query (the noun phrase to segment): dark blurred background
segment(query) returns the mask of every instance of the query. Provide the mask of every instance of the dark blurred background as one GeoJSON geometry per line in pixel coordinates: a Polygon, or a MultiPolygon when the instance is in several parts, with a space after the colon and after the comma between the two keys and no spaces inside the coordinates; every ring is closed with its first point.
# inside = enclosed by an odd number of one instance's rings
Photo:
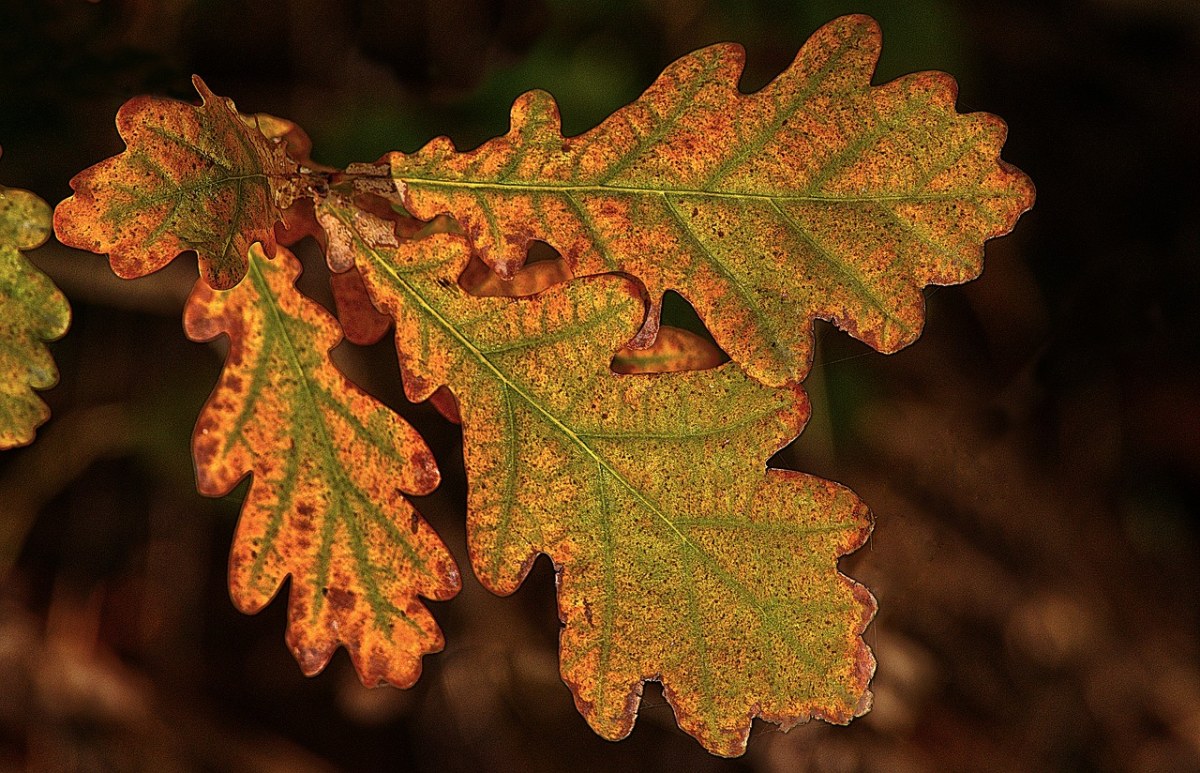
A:
{"type": "MultiPolygon", "coordinates": [[[[507,130],[509,103],[526,88],[547,88],[560,100],[566,132],[579,133],[635,98],[670,60],[713,41],[740,41],[749,53],[743,89],[754,90],[786,66],[813,29],[844,12],[869,12],[882,23],[885,41],[877,82],[918,69],[946,69],[960,82],[960,110],[996,112],[1011,125],[1004,157],[1033,176],[1039,201],[1011,236],[989,244],[984,277],[964,287],[930,289],[927,333],[910,349],[887,358],[820,323],[810,428],[773,461],[846,483],[870,503],[878,521],[873,539],[842,568],[874,590],[881,611],[866,635],[879,660],[874,711],[845,728],[814,722],[785,734],[760,724],[741,760],[713,759],[678,729],[657,685],[649,684],[633,736],[614,745],[591,734],[557,675],[553,573],[544,557],[517,595],[494,598],[466,570],[460,597],[432,606],[449,642],[411,691],[362,689],[342,653],[319,678],[304,679],[285,646],[283,602],[252,618],[236,613],[225,592],[225,565],[240,496],[214,501],[195,494],[188,448],[191,426],[220,369],[220,348],[186,342],[178,316],[196,270],[193,258],[133,283],[115,279],[103,258],[49,244],[30,255],[67,293],[75,310],[71,333],[53,347],[63,378],[46,396],[55,416],[30,447],[0,454],[0,770],[80,771],[571,770],[1200,770],[1200,701],[1198,505],[1200,490],[1200,5],[1193,0],[911,0],[907,2],[819,0],[507,0],[262,0],[0,0],[0,181],[59,202],[73,173],[122,149],[112,119],[122,101],[140,92],[190,98],[193,71],[244,110],[292,117],[314,136],[317,160],[341,166],[449,134],[463,150],[507,130]]],[[[354,378],[412,420],[432,443],[445,475],[442,489],[418,504],[466,568],[459,432],[401,395],[388,342],[362,350],[343,344],[336,356],[354,378]]],[[[319,279],[303,287],[327,301],[319,279]]]]}

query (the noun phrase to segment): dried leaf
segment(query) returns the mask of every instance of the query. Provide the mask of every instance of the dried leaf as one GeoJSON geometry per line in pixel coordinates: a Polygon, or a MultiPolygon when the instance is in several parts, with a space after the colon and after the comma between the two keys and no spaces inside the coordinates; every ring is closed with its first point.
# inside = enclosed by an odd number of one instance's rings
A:
{"type": "MultiPolygon", "coordinates": [[[[644,313],[637,286],[621,276],[595,276],[555,286],[530,299],[474,298],[454,283],[468,260],[468,246],[461,236],[439,235],[393,247],[375,247],[362,237],[353,240],[357,264],[377,305],[396,318],[397,346],[407,394],[413,401],[428,398],[443,383],[455,391],[462,416],[468,491],[469,545],[475,571],[485,586],[501,595],[516,591],[539,552],[549,554],[558,569],[562,672],[588,722],[605,738],[620,739],[632,729],[644,679],[661,679],[681,726],[716,754],[740,755],[755,715],[787,727],[815,716],[842,723],[867,709],[874,660],[860,637],[875,608],[867,590],[837,572],[837,558],[861,545],[870,530],[869,513],[855,495],[838,485],[795,472],[764,469],[765,459],[796,436],[809,413],[800,387],[766,388],[732,365],[700,372],[618,377],[607,368],[613,353],[637,330],[644,313]]],[[[335,196],[317,208],[323,223],[334,218],[353,235],[355,213],[335,196]]]]}
{"type": "Polygon", "coordinates": [[[339,645],[346,646],[364,684],[390,683],[407,688],[418,679],[421,655],[442,649],[443,637],[433,618],[417,598],[447,599],[459,590],[459,573],[449,552],[403,494],[428,494],[440,480],[431,451],[412,427],[346,379],[332,364],[327,353],[342,337],[334,319],[293,287],[301,265],[284,247],[273,262],[257,246],[251,249],[247,277],[231,291],[215,291],[198,281],[185,311],[185,327],[192,340],[207,341],[225,333],[231,341],[226,367],[196,426],[193,445],[199,491],[212,496],[225,495],[249,472],[254,478],[242,512],[230,558],[230,590],[237,607],[253,614],[268,604],[287,575],[291,575],[288,642],[306,675],[320,672],[339,645]]]}
{"type": "Polygon", "coordinates": [[[447,212],[460,222],[480,256],[505,277],[518,271],[530,240],[545,240],[562,254],[577,276],[614,271],[629,273],[645,284],[654,307],[638,342],[647,343],[658,326],[658,305],[665,290],[676,290],[694,306],[723,350],[765,384],[802,380],[812,362],[812,319],[825,318],[881,351],[892,352],[916,340],[924,321],[923,285],[965,282],[980,273],[983,241],[1008,232],[1034,200],[1029,178],[998,158],[1007,128],[995,115],[955,113],[956,85],[945,73],[920,72],[874,88],[869,81],[880,50],[880,29],[868,16],[847,16],[824,26],[806,43],[791,66],[762,90],[746,95],[737,90],[745,52],[737,45],[715,45],[672,63],[639,99],[582,136],[563,138],[556,101],[546,92],[529,92],[515,101],[509,134],[462,154],[443,136],[413,155],[391,154],[391,167],[406,208],[419,219],[447,212]]]}
{"type": "Polygon", "coordinates": [[[39,247],[50,235],[51,213],[47,203],[28,191],[0,187],[0,450],[26,444],[33,440],[34,430],[49,418],[49,410],[32,390],[53,388],[58,379],[57,369],[44,343],[64,336],[70,321],[70,310],[63,295],[45,275],[32,266],[19,250],[39,247]]]}
{"type": "Polygon", "coordinates": [[[128,149],[89,168],[70,181],[75,194],[60,204],[55,213],[55,232],[64,244],[108,255],[114,272],[124,278],[140,277],[158,270],[186,249],[198,252],[201,276],[214,288],[227,289],[237,284],[246,271],[246,255],[252,243],[261,242],[268,257],[275,254],[274,226],[295,195],[298,164],[287,158],[283,144],[274,142],[241,119],[230,100],[214,95],[198,76],[192,81],[202,98],[201,106],[155,97],[137,97],[124,104],[117,114],[117,128],[128,149]]]}

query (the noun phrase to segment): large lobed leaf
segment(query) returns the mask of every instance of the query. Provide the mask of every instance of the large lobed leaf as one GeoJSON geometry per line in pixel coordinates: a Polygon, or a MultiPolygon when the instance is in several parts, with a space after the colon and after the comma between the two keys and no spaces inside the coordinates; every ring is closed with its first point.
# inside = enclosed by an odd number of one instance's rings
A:
{"type": "Polygon", "coordinates": [[[47,420],[50,411],[32,390],[50,388],[58,382],[58,372],[44,342],[55,340],[65,334],[70,321],[70,310],[65,298],[47,277],[31,265],[19,251],[39,247],[50,235],[51,215],[49,205],[28,191],[0,187],[0,450],[32,442],[36,428],[47,420]]]}
{"type": "Polygon", "coordinates": [[[442,632],[417,597],[446,600],[458,591],[460,580],[452,556],[403,494],[428,494],[440,480],[433,456],[414,428],[350,382],[330,362],[328,352],[342,337],[332,316],[293,287],[301,265],[285,248],[270,262],[257,245],[250,251],[247,277],[231,291],[215,291],[199,280],[184,312],[188,337],[204,342],[225,333],[230,339],[229,355],[221,379],[198,420],[193,445],[199,490],[214,497],[226,494],[249,472],[254,476],[241,515],[230,559],[230,590],[237,607],[252,614],[268,604],[286,577],[291,576],[288,641],[305,674],[320,672],[339,644],[346,646],[364,684],[390,683],[407,688],[419,677],[421,655],[442,649],[442,632]]]}
{"type": "Polygon", "coordinates": [[[765,469],[765,459],[796,436],[808,415],[808,403],[799,387],[767,388],[731,364],[699,372],[619,377],[607,368],[611,357],[641,324],[644,307],[634,283],[611,274],[561,284],[529,299],[470,297],[454,282],[468,261],[468,244],[459,236],[443,234],[394,246],[374,244],[357,229],[364,215],[335,194],[318,208],[318,215],[350,250],[377,305],[396,319],[396,341],[407,393],[412,400],[425,400],[442,384],[454,390],[461,412],[467,475],[469,548],[476,574],[487,588],[505,595],[517,589],[539,553],[549,554],[558,570],[562,673],[588,722],[605,738],[623,738],[633,726],[644,679],[660,679],[681,726],[717,754],[740,755],[755,715],[788,726],[815,716],[842,723],[866,710],[874,661],[860,637],[875,608],[867,590],[837,572],[837,558],[861,545],[870,530],[869,513],[857,497],[839,485],[796,472],[765,469]]]}
{"type": "Polygon", "coordinates": [[[738,45],[713,45],[672,63],[638,100],[579,137],[563,138],[556,101],[546,92],[528,92],[514,103],[510,132],[470,152],[457,153],[448,138],[438,138],[413,155],[391,154],[390,167],[407,209],[421,219],[448,212],[462,224],[479,254],[505,277],[519,269],[531,239],[545,240],[560,251],[578,275],[623,271],[645,283],[654,307],[640,340],[645,344],[656,328],[662,292],[673,288],[693,304],[722,348],[756,378],[772,385],[803,379],[812,359],[811,320],[825,318],[881,351],[892,352],[916,340],[924,321],[923,285],[961,283],[980,273],[983,241],[1008,232],[1034,199],[1028,177],[998,158],[1007,128],[995,115],[955,113],[956,84],[944,73],[924,72],[873,87],[869,82],[880,50],[880,30],[870,17],[849,15],[815,32],[786,71],[757,93],[744,94],[737,90],[745,53],[738,45]]]}
{"type": "Polygon", "coordinates": [[[117,128],[128,149],[83,171],[70,182],[75,195],[60,203],[55,212],[55,232],[63,244],[109,255],[112,271],[124,278],[140,277],[158,270],[185,250],[197,251],[202,276],[215,289],[229,289],[245,275],[247,253],[252,243],[261,242],[269,256],[275,253],[274,227],[294,195],[299,165],[286,155],[284,140],[273,141],[239,115],[230,100],[214,95],[198,76],[192,81],[203,100],[199,106],[157,97],[137,97],[126,102],[117,113],[117,128]]]}

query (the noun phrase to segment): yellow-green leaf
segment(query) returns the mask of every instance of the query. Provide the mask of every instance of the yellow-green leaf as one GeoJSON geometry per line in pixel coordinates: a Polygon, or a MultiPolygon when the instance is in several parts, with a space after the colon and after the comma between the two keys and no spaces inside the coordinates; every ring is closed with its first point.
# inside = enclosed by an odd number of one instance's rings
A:
{"type": "Polygon", "coordinates": [[[422,655],[442,649],[442,633],[419,598],[447,599],[459,590],[459,573],[449,552],[403,494],[429,494],[440,480],[435,462],[424,441],[409,424],[346,379],[331,363],[327,352],[341,340],[340,328],[326,311],[293,286],[301,265],[285,248],[270,262],[257,245],[250,252],[246,279],[229,291],[215,291],[199,280],[185,310],[185,327],[192,340],[207,341],[225,333],[229,338],[229,355],[220,380],[200,417],[192,440],[199,491],[212,496],[226,495],[248,472],[254,477],[242,511],[230,559],[230,593],[241,610],[254,613],[269,603],[286,577],[291,576],[287,640],[305,674],[319,673],[340,644],[348,650],[364,684],[390,683],[407,688],[419,677],[422,655]]]}
{"type": "Polygon", "coordinates": [[[26,444],[33,440],[35,429],[49,418],[49,410],[32,390],[54,387],[58,379],[57,369],[44,343],[64,336],[70,321],[70,309],[63,295],[46,276],[30,264],[20,251],[39,247],[49,237],[51,221],[50,209],[44,201],[28,191],[0,187],[0,449],[26,444]]]}
{"type": "Polygon", "coordinates": [[[64,244],[108,255],[114,272],[124,278],[142,277],[167,265],[179,253],[191,249],[198,253],[202,277],[216,289],[229,289],[245,274],[247,251],[254,242],[262,243],[267,255],[274,255],[276,243],[273,228],[295,193],[298,165],[287,157],[283,142],[274,142],[241,118],[230,100],[214,95],[197,76],[192,80],[203,101],[199,106],[162,98],[141,96],[127,101],[117,113],[117,128],[128,149],[83,171],[70,182],[75,195],[60,203],[55,212],[55,232],[64,244]]]}
{"type": "Polygon", "coordinates": [[[617,275],[594,276],[551,287],[533,298],[473,297],[454,282],[468,261],[468,246],[461,236],[442,234],[393,246],[376,246],[354,231],[357,214],[335,195],[318,207],[318,216],[350,238],[357,265],[378,307],[395,317],[398,354],[409,399],[423,400],[447,384],[459,399],[468,482],[468,537],[474,570],[487,588],[504,595],[516,590],[539,553],[549,554],[558,570],[562,673],[588,723],[605,738],[619,739],[632,730],[644,679],[660,679],[681,726],[716,754],[741,754],[753,716],[788,726],[815,716],[842,723],[867,709],[874,661],[861,636],[875,606],[865,589],[837,572],[837,558],[861,545],[870,530],[869,513],[857,497],[839,485],[799,473],[765,469],[766,459],[798,434],[809,412],[800,387],[767,388],[731,364],[699,372],[622,376],[611,373],[608,361],[643,321],[643,302],[635,284],[617,275]]]}
{"type": "Polygon", "coordinates": [[[738,91],[745,52],[737,45],[714,45],[684,57],[668,67],[638,100],[579,137],[562,137],[557,104],[549,94],[535,90],[517,98],[508,134],[462,154],[443,136],[412,155],[393,153],[389,164],[408,211],[424,220],[448,212],[460,222],[480,256],[507,277],[518,270],[530,240],[545,240],[561,253],[578,276],[618,270],[634,276],[647,286],[653,307],[641,340],[654,334],[663,291],[676,290],[694,306],[722,348],[756,378],[774,385],[803,379],[812,361],[812,319],[825,318],[881,351],[892,352],[916,340],[924,321],[922,286],[963,282],[980,273],[983,241],[1008,232],[1034,199],[1029,178],[998,158],[1007,128],[995,115],[956,113],[956,83],[944,73],[916,73],[877,87],[869,83],[881,45],[880,30],[868,16],[847,16],[816,31],[787,70],[755,94],[738,91]]]}

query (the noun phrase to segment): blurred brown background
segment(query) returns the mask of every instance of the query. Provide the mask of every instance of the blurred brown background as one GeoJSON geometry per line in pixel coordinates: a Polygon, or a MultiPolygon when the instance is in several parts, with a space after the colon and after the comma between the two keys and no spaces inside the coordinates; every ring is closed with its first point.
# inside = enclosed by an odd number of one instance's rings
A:
{"type": "MultiPolygon", "coordinates": [[[[314,136],[317,160],[339,165],[413,148],[444,132],[465,149],[506,130],[509,103],[525,88],[548,88],[560,101],[566,132],[580,133],[638,95],[669,60],[710,42],[736,40],[749,50],[744,89],[756,89],[785,66],[815,27],[844,12],[869,12],[882,22],[886,43],[877,82],[917,69],[947,69],[961,84],[960,109],[997,112],[1012,128],[1004,156],[1034,177],[1040,198],[1012,236],[989,244],[984,278],[964,287],[930,289],[928,331],[914,347],[885,358],[821,323],[811,389],[815,416],[802,438],[773,461],[847,483],[874,508],[876,535],[842,569],[873,589],[881,610],[867,637],[879,659],[874,712],[843,729],[815,722],[786,734],[759,725],[744,758],[720,761],[678,730],[657,685],[648,685],[636,731],[617,745],[593,736],[557,676],[553,575],[545,558],[513,598],[491,597],[466,570],[461,596],[433,607],[449,641],[413,690],[362,690],[343,654],[318,679],[303,678],[283,643],[283,603],[253,618],[237,614],[225,594],[225,562],[240,497],[212,501],[195,494],[187,446],[193,421],[220,368],[220,350],[186,342],[178,317],[196,265],[184,258],[156,276],[127,283],[112,277],[103,258],[49,245],[31,255],[69,295],[76,315],[69,336],[54,346],[63,381],[46,396],[55,416],[31,447],[0,454],[0,770],[90,771],[559,770],[1200,770],[1200,657],[1197,621],[1200,428],[1200,5],[1192,0],[863,0],[596,0],[420,1],[348,0],[0,0],[0,181],[60,201],[73,173],[121,149],[112,118],[125,98],[147,92],[193,99],[187,78],[195,71],[244,110],[292,117],[314,136]]],[[[444,471],[443,488],[418,504],[465,568],[464,486],[457,429],[402,399],[388,342],[363,351],[344,345],[337,357],[359,382],[409,417],[429,437],[444,471]]],[[[304,288],[328,298],[317,280],[304,288]]]]}

